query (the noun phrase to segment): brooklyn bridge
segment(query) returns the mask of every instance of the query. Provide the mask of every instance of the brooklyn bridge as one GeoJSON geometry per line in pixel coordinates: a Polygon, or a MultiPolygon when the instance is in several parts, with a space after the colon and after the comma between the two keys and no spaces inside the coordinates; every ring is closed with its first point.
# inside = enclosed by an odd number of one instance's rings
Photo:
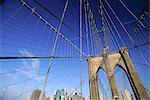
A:
{"type": "Polygon", "coordinates": [[[0,100],[150,100],[150,81],[149,46],[150,42],[149,21],[150,15],[149,4],[150,4],[149,0],[0,0],[0,100]]]}

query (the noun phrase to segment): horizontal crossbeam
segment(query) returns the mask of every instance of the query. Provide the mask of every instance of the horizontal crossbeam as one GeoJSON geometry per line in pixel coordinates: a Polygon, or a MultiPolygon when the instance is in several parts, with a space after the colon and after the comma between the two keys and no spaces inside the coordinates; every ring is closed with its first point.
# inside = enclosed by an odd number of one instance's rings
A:
{"type": "Polygon", "coordinates": [[[81,58],[78,56],[0,56],[0,59],[38,59],[36,58],[41,59],[54,58],[81,58]]]}

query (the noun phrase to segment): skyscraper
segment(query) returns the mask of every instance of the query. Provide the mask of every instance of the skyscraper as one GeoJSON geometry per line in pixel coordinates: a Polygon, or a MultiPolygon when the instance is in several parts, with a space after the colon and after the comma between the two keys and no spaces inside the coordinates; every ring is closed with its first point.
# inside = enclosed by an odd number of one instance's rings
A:
{"type": "Polygon", "coordinates": [[[58,90],[56,92],[56,100],[61,100],[61,92],[62,91],[58,90]]]}
{"type": "Polygon", "coordinates": [[[67,92],[66,89],[62,89],[61,92],[61,100],[68,100],[67,92]]]}
{"type": "Polygon", "coordinates": [[[37,89],[35,89],[32,93],[29,98],[29,100],[39,100],[40,94],[41,94],[41,90],[37,89]]]}

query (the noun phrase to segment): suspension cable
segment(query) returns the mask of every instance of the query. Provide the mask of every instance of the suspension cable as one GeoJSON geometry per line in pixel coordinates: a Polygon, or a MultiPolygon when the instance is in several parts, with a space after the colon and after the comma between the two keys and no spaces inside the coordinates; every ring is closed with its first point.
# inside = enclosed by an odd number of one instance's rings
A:
{"type": "Polygon", "coordinates": [[[89,33],[88,35],[89,31],[88,28],[88,24],[87,20],[88,22],[87,15],[87,7],[85,2],[87,1],[84,0],[84,8],[85,16],[85,20],[86,32],[86,38],[87,42],[86,40],[87,46],[87,51],[89,56],[89,33]]]}
{"type": "Polygon", "coordinates": [[[102,30],[104,35],[104,48],[108,47],[107,46],[107,35],[106,28],[105,21],[103,13],[102,1],[100,0],[99,1],[99,13],[101,17],[102,30]]]}
{"type": "Polygon", "coordinates": [[[114,41],[114,46],[115,46],[116,50],[119,49],[120,46],[119,42],[116,36],[115,36],[115,33],[113,31],[112,27],[111,26],[105,14],[104,14],[104,17],[106,21],[106,25],[107,25],[109,33],[112,34],[112,37],[111,37],[111,35],[110,35],[110,37],[112,38],[113,41],[114,41]],[[113,37],[114,37],[114,40],[113,37]],[[115,42],[115,41],[117,41],[115,42]],[[116,42],[118,42],[116,43],[116,42]]]}
{"type": "Polygon", "coordinates": [[[94,33],[94,35],[97,40],[101,50],[103,49],[103,48],[100,36],[99,36],[97,27],[94,19],[92,11],[89,4],[88,0],[86,0],[87,7],[88,15],[88,20],[91,19],[91,21],[88,21],[91,23],[92,33],[94,33]]]}
{"type": "MultiPolygon", "coordinates": [[[[82,0],[80,0],[80,50],[82,51],[82,0]]],[[[83,99],[82,94],[82,53],[81,51],[80,54],[80,74],[81,74],[80,78],[80,82],[81,86],[80,89],[81,96],[81,100],[83,99]]]]}
{"type": "MultiPolygon", "coordinates": [[[[135,42],[132,37],[131,37],[129,33],[125,27],[122,23],[121,21],[116,14],[110,5],[107,1],[108,0],[105,0],[105,1],[110,9],[111,9],[112,12],[115,16],[124,30],[127,35],[133,44],[136,46],[135,42]]],[[[137,48],[138,51],[145,63],[148,64],[148,63],[141,51],[137,48]]]]}
{"type": "Polygon", "coordinates": [[[109,19],[112,24],[112,25],[114,28],[122,43],[125,48],[126,46],[124,42],[119,33],[119,32],[116,27],[110,16],[107,11],[102,2],[102,5],[106,14],[107,15],[109,19]]]}
{"type": "Polygon", "coordinates": [[[38,0],[34,0],[35,4],[36,3],[42,8],[46,11],[49,12],[47,13],[51,15],[64,25],[70,30],[73,31],[73,29],[65,23],[64,22],[63,20],[62,22],[60,18],[59,18],[53,13],[41,4],[38,0]]]}
{"type": "MultiPolygon", "coordinates": [[[[68,42],[75,48],[79,51],[83,53],[83,55],[87,56],[86,53],[85,53],[82,51],[71,41],[63,34],[59,31],[50,23],[44,18],[36,11],[34,9],[33,14],[34,14],[45,23],[54,31],[57,33],[59,33],[60,36],[68,42]]],[[[23,1],[25,0],[18,0],[24,4],[24,6],[25,6],[30,10],[32,11],[34,8],[32,8],[25,2],[23,1]]]]}
{"type": "Polygon", "coordinates": [[[145,27],[142,23],[133,13],[121,0],[118,0],[127,10],[139,23],[144,27],[145,27]]]}
{"type": "MultiPolygon", "coordinates": [[[[49,63],[47,72],[45,78],[44,82],[43,93],[45,90],[46,86],[48,77],[52,63],[52,60],[54,59],[50,58],[50,62],[49,63]]],[[[58,31],[60,31],[62,24],[63,18],[64,20],[64,15],[65,15],[68,4],[68,0],[67,0],[65,5],[63,13],[61,19],[61,23],[59,24],[58,31]]],[[[56,36],[53,48],[52,52],[52,56],[53,56],[56,48],[59,36],[59,33],[57,33],[56,36]]]]}

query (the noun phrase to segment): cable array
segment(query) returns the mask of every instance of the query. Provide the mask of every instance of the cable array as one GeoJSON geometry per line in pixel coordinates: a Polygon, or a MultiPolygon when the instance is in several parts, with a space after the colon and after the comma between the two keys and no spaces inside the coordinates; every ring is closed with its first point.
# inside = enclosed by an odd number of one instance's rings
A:
{"type": "MultiPolygon", "coordinates": [[[[134,14],[124,2],[120,0],[116,1],[122,6],[129,12],[129,16],[135,18],[130,21],[124,22],[117,13],[115,9],[111,5],[111,3],[106,0],[88,1],[90,0],[80,0],[80,7],[77,7],[78,1],[60,0],[60,2],[64,7],[63,11],[60,18],[39,2],[36,0],[34,0],[34,3],[47,12],[51,16],[60,22],[57,29],[52,23],[42,16],[36,6],[31,6],[28,1],[20,0],[18,4],[16,3],[18,7],[15,11],[12,9],[2,4],[2,19],[4,19],[0,28],[2,32],[2,41],[0,41],[2,45],[2,49],[0,52],[0,76],[2,84],[0,84],[0,88],[1,94],[0,99],[4,100],[9,90],[13,87],[21,85],[20,89],[20,93],[16,94],[11,100],[19,99],[21,100],[26,94],[30,95],[35,88],[39,88],[46,92],[46,94],[53,94],[53,89],[60,88],[68,88],[70,97],[74,91],[80,92],[83,97],[85,89],[88,85],[88,66],[86,60],[88,56],[99,56],[103,53],[104,47],[109,52],[117,51],[121,48],[124,47],[128,48],[133,63],[137,65],[137,68],[144,66],[145,69],[150,67],[150,65],[147,59],[147,52],[149,44],[149,25],[146,20],[149,19],[149,9],[146,4],[146,6],[143,12],[139,15],[134,14]],[[77,34],[72,27],[67,24],[65,18],[68,14],[76,20],[76,24],[79,20],[80,28],[80,34],[77,34]],[[72,11],[69,7],[70,5],[80,11],[79,18],[72,11]],[[97,4],[98,10],[94,11],[93,8],[92,2],[98,2],[97,4]],[[73,33],[68,33],[62,30],[64,28],[63,25],[73,33]],[[101,18],[100,23],[95,22],[97,17],[101,18]],[[31,83],[29,82],[37,83],[32,87],[28,87],[31,83]],[[23,76],[18,80],[14,80],[14,78],[23,76]],[[136,60],[135,55],[137,55],[141,58],[137,59],[136,60]],[[99,24],[102,28],[100,31],[98,27],[99,24]],[[79,37],[72,37],[73,34],[77,35],[79,37]],[[95,12],[98,12],[99,16],[95,15],[95,12]],[[38,67],[33,67],[36,63],[38,67]],[[3,79],[5,76],[8,80],[3,79]],[[42,81],[44,79],[44,87],[42,81]],[[29,72],[34,73],[32,74],[28,73],[29,72]],[[72,92],[72,87],[74,89],[72,92]],[[23,19],[23,15],[25,16],[23,19]],[[75,41],[79,43],[73,42],[75,41]],[[11,47],[11,51],[9,50],[11,47]]],[[[105,99],[109,99],[109,95],[110,95],[108,91],[109,85],[106,81],[101,79],[102,76],[98,76],[100,87],[101,92],[105,94],[105,99]]],[[[126,76],[122,72],[121,76],[124,81],[123,89],[128,88],[126,81],[126,76]]],[[[118,73],[117,69],[114,74],[118,73]]]]}

